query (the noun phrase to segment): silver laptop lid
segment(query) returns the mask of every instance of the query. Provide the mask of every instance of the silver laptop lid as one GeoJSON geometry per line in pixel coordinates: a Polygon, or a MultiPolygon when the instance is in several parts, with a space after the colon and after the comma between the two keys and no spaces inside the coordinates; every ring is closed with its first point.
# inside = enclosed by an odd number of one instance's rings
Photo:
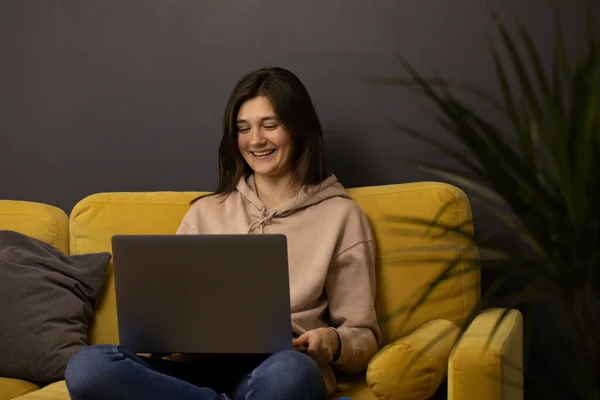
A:
{"type": "Polygon", "coordinates": [[[133,352],[177,353],[218,353],[269,354],[292,347],[287,248],[285,235],[115,235],[112,240],[115,271],[115,285],[120,343],[133,352]]]}

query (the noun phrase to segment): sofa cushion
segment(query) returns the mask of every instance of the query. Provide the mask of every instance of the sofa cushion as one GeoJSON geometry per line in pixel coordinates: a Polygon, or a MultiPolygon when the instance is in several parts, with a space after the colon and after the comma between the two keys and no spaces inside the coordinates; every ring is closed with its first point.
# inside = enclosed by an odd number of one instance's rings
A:
{"type": "Polygon", "coordinates": [[[19,396],[39,389],[39,386],[29,382],[17,379],[9,378],[4,378],[0,377],[0,400],[7,400],[15,398],[19,396]]]}
{"type": "Polygon", "coordinates": [[[33,391],[26,394],[18,397],[13,400],[69,400],[71,399],[68,392],[65,381],[62,380],[46,386],[39,390],[33,391]]]}
{"type": "Polygon", "coordinates": [[[106,267],[111,257],[109,253],[104,253],[68,256],[48,244],[13,231],[0,231],[0,316],[0,376],[22,379],[38,384],[42,384],[63,379],[65,366],[72,354],[87,343],[87,330],[96,298],[103,285],[106,267]]]}
{"type": "Polygon", "coordinates": [[[367,371],[366,379],[373,392],[379,399],[392,400],[424,400],[432,397],[446,376],[450,354],[460,332],[459,328],[450,321],[439,319],[427,323],[408,336],[398,340],[381,349],[371,361],[367,371]]]}

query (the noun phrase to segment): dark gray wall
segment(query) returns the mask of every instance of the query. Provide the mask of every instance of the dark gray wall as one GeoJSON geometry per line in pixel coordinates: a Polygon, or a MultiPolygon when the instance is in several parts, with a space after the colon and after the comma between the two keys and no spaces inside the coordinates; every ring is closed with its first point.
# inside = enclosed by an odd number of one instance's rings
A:
{"type": "MultiPolygon", "coordinates": [[[[398,76],[399,66],[395,54],[401,54],[427,73],[438,73],[494,89],[485,36],[492,31],[484,0],[304,1],[77,0],[5,0],[0,3],[0,198],[21,199],[51,203],[68,211],[83,197],[99,191],[212,190],[216,183],[217,163],[216,154],[221,132],[221,116],[228,94],[238,76],[264,65],[281,65],[294,71],[308,86],[325,128],[327,163],[347,187],[402,182],[433,178],[400,161],[413,156],[435,156],[429,149],[392,129],[387,121],[392,118],[444,135],[427,116],[419,112],[412,97],[396,87],[376,87],[363,80],[371,76],[398,76]]],[[[505,0],[494,3],[503,15],[514,12],[522,16],[545,47],[550,45],[547,0],[505,0]]],[[[576,11],[567,10],[567,32],[577,26],[576,11]]]]}

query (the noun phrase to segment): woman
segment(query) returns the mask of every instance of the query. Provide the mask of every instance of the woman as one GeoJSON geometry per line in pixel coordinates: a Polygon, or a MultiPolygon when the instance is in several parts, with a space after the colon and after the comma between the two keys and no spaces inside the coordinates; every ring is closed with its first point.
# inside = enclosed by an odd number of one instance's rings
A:
{"type": "Polygon", "coordinates": [[[333,175],[325,177],[323,165],[322,134],[320,123],[307,90],[295,75],[281,68],[264,68],[242,77],[233,90],[225,110],[224,132],[219,151],[219,185],[215,193],[196,200],[180,224],[177,234],[275,233],[287,235],[292,320],[293,346],[306,348],[304,352],[295,350],[278,352],[259,362],[223,363],[223,356],[198,360],[186,358],[163,360],[135,355],[120,346],[101,345],[84,348],[74,355],[67,366],[66,383],[72,398],[78,400],[103,399],[251,399],[324,399],[335,390],[334,368],[349,373],[362,372],[378,348],[380,333],[374,308],[375,284],[375,244],[366,216],[333,175]]]}

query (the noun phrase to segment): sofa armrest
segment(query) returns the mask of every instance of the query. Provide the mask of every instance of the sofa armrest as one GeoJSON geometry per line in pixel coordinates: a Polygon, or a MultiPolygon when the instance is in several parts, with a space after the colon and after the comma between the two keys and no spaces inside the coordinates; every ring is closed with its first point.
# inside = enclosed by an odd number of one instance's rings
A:
{"type": "Polygon", "coordinates": [[[380,399],[411,400],[422,400],[430,398],[436,391],[446,375],[449,356],[459,334],[459,328],[449,320],[438,319],[425,324],[409,335],[397,340],[380,350],[370,362],[366,376],[367,382],[373,393],[380,399]]]}
{"type": "Polygon", "coordinates": [[[510,310],[495,332],[492,340],[487,344],[493,330],[506,309],[487,309],[480,314],[470,325],[457,344],[450,355],[448,371],[448,400],[455,400],[479,399],[484,400],[518,400],[523,398],[523,319],[521,313],[517,310],[510,310]]]}

